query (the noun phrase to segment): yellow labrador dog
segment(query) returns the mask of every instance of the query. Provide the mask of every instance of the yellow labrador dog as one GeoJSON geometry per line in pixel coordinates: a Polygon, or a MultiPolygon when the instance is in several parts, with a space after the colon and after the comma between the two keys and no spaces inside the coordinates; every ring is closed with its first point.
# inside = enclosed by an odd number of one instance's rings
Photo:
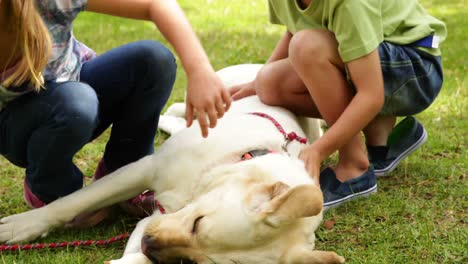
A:
{"type": "MultiPolygon", "coordinates": [[[[315,231],[322,221],[322,193],[308,175],[302,162],[297,157],[307,138],[312,141],[321,134],[318,120],[299,118],[283,108],[266,106],[259,101],[257,97],[251,96],[235,102],[230,110],[211,131],[209,138],[203,138],[197,125],[186,128],[183,120],[184,104],[176,104],[161,119],[161,126],[166,128],[171,135],[154,154],[126,166],[74,193],[58,200],[44,207],[0,219],[0,241],[11,243],[31,240],[45,235],[54,228],[62,226],[84,212],[89,212],[131,198],[145,190],[154,190],[156,198],[165,210],[165,215],[157,212],[139,222],[129,240],[122,258],[107,263],[118,264],[181,263],[187,260],[200,264],[216,263],[223,264],[282,264],[343,263],[345,259],[331,251],[314,251],[315,231]]],[[[254,78],[261,65],[246,64],[229,67],[218,72],[227,86],[248,81],[254,78]]]]}

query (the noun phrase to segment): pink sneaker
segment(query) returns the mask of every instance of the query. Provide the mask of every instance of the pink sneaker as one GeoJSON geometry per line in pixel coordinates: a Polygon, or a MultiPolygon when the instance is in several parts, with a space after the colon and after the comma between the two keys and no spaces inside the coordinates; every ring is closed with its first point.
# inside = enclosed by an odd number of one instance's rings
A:
{"type": "Polygon", "coordinates": [[[119,205],[123,210],[132,215],[142,218],[146,217],[152,214],[156,207],[156,203],[154,197],[154,191],[146,191],[133,198],[123,202],[119,203],[119,205]]]}
{"type": "MultiPolygon", "coordinates": [[[[131,215],[143,218],[152,214],[156,206],[154,199],[154,192],[150,191],[146,191],[133,198],[123,202],[119,203],[119,206],[125,211],[131,215]]],[[[101,159],[96,169],[93,179],[98,180],[105,176],[109,173],[102,159],[101,159]]]]}
{"type": "MultiPolygon", "coordinates": [[[[67,227],[83,228],[92,227],[100,223],[104,220],[109,217],[113,211],[113,206],[102,208],[92,212],[83,213],[75,217],[71,222],[67,223],[67,227]]],[[[93,181],[99,180],[100,178],[104,177],[107,173],[103,160],[101,159],[98,164],[93,177],[93,181]]]]}
{"type": "Polygon", "coordinates": [[[93,182],[94,181],[101,179],[103,177],[108,174],[107,170],[103,161],[103,159],[101,159],[98,164],[95,171],[93,178],[93,182]]]}
{"type": "Polygon", "coordinates": [[[25,202],[29,207],[33,209],[42,207],[46,205],[46,203],[45,203],[38,198],[35,194],[33,194],[26,182],[26,180],[24,180],[24,186],[23,197],[25,202]]]}

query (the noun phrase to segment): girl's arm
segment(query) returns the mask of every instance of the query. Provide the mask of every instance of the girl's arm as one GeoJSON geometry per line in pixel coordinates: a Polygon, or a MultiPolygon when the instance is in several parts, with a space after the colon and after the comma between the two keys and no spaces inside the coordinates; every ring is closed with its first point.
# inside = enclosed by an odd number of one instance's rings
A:
{"type": "Polygon", "coordinates": [[[186,118],[189,127],[192,123],[196,112],[204,138],[208,135],[208,127],[214,127],[218,118],[222,117],[225,111],[229,109],[231,100],[229,94],[225,89],[220,79],[216,74],[201,44],[184,13],[178,4],[176,0],[88,0],[87,11],[102,13],[121,17],[153,21],[164,36],[174,48],[182,63],[188,78],[187,96],[186,101],[187,105],[186,118]]]}

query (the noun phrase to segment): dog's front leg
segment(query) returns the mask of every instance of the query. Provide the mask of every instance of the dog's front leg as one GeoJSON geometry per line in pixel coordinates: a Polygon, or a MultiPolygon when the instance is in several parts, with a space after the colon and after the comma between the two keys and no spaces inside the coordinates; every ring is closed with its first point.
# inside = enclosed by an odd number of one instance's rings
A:
{"type": "Polygon", "coordinates": [[[96,210],[133,197],[145,190],[151,188],[154,175],[153,160],[154,156],[148,156],[133,163],[127,165],[78,191],[59,199],[44,207],[19,214],[6,217],[0,220],[0,242],[14,243],[36,239],[37,237],[46,235],[48,231],[56,227],[61,226],[75,218],[79,214],[96,210]]]}
{"type": "MultiPolygon", "coordinates": [[[[128,241],[123,255],[121,259],[109,261],[108,264],[151,264],[152,262],[142,253],[141,246],[141,241],[143,237],[144,231],[147,225],[151,220],[154,215],[153,215],[140,220],[132,233],[128,241]]],[[[159,212],[155,212],[155,214],[159,214],[159,212]]]]}
{"type": "Polygon", "coordinates": [[[154,155],[151,155],[129,164],[117,170],[80,190],[55,201],[47,206],[53,210],[64,214],[61,220],[65,223],[71,220],[78,215],[85,212],[91,212],[99,209],[133,197],[148,189],[152,188],[155,173],[154,164],[154,155]]]}
{"type": "Polygon", "coordinates": [[[104,263],[106,264],[153,264],[152,261],[147,258],[143,253],[139,252],[137,253],[133,253],[125,255],[120,259],[110,261],[104,263]]]}
{"type": "MultiPolygon", "coordinates": [[[[128,241],[123,255],[125,256],[126,255],[136,253],[141,253],[141,241],[143,237],[144,231],[150,220],[155,216],[153,215],[145,218],[138,222],[138,223],[131,235],[128,241]]],[[[159,214],[159,212],[155,212],[155,214],[159,214]]]]}

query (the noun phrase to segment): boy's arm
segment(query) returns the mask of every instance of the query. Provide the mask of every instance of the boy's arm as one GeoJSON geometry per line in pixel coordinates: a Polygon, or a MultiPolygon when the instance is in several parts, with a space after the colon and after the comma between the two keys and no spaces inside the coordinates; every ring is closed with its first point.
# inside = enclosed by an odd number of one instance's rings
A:
{"type": "Polygon", "coordinates": [[[356,135],[378,114],[382,107],[384,102],[384,87],[378,50],[374,50],[370,54],[347,63],[348,70],[356,89],[356,93],[347,107],[341,115],[322,137],[310,145],[307,150],[301,155],[308,165],[308,172],[312,175],[318,176],[321,162],[330,155],[348,142],[356,135]]]}
{"type": "Polygon", "coordinates": [[[187,125],[191,126],[194,116],[194,111],[197,114],[202,131],[202,135],[206,137],[208,134],[208,127],[214,127],[218,118],[223,116],[224,112],[228,110],[231,100],[229,94],[225,89],[220,79],[216,74],[201,44],[184,13],[178,4],[176,0],[88,0],[87,11],[91,11],[100,13],[129,18],[153,21],[164,36],[171,44],[174,48],[182,63],[188,78],[187,97],[187,111],[186,113],[187,125]]]}

